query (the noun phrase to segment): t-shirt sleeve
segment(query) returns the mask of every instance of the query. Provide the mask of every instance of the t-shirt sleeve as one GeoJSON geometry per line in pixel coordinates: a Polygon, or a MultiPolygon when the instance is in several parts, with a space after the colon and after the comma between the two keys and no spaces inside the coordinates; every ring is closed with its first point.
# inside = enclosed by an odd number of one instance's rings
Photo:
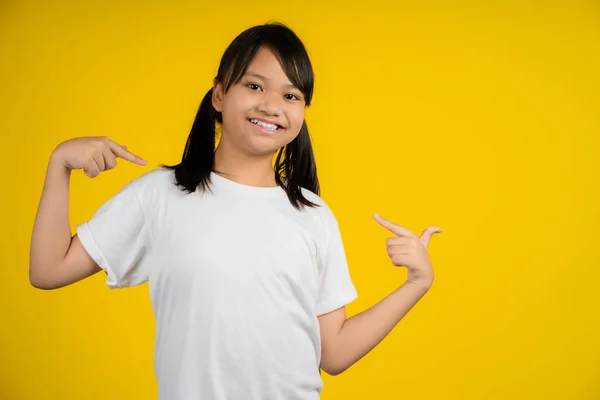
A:
{"type": "Polygon", "coordinates": [[[326,219],[326,240],[325,249],[319,270],[319,277],[320,281],[316,309],[317,316],[325,314],[335,310],[351,302],[357,298],[357,292],[351,278],[349,271],[341,234],[337,221],[330,212],[326,219]]]}
{"type": "Polygon", "coordinates": [[[150,242],[149,230],[136,188],[136,181],[134,180],[121,189],[117,194],[102,205],[94,214],[91,219],[77,226],[76,231],[83,246],[92,258],[107,274],[106,284],[111,288],[119,288],[140,285],[148,280],[148,271],[150,242]]]}

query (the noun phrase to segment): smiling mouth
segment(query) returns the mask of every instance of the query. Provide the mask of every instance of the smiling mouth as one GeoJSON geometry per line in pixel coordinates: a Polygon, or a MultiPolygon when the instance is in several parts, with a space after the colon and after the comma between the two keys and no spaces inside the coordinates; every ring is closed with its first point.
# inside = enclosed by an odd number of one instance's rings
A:
{"type": "Polygon", "coordinates": [[[256,119],[249,119],[249,122],[258,127],[270,132],[276,132],[283,129],[283,127],[279,125],[275,124],[267,123],[260,121],[256,119]]]}

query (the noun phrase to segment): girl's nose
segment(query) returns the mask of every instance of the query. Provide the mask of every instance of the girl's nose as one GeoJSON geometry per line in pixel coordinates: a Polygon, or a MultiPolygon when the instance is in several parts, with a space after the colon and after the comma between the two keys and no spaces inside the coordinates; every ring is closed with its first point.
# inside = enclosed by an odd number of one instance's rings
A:
{"type": "Polygon", "coordinates": [[[281,106],[282,100],[278,94],[272,93],[274,94],[265,94],[261,99],[257,107],[257,111],[270,115],[281,115],[281,106]]]}

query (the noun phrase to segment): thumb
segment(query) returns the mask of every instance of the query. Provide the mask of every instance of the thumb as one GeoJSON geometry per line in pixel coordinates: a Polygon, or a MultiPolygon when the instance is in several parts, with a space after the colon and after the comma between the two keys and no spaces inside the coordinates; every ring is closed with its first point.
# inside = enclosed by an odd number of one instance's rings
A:
{"type": "Polygon", "coordinates": [[[435,233],[441,233],[442,231],[439,227],[431,226],[425,229],[419,238],[419,241],[423,244],[425,248],[428,248],[430,240],[435,233]]]}

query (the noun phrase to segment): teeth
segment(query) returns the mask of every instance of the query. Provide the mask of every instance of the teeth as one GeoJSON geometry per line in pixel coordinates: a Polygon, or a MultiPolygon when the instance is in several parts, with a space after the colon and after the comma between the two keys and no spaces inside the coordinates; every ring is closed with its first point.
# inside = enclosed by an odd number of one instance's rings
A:
{"type": "Polygon", "coordinates": [[[277,125],[265,123],[261,121],[255,119],[251,119],[251,122],[257,125],[270,130],[275,130],[279,127],[277,125]]]}

